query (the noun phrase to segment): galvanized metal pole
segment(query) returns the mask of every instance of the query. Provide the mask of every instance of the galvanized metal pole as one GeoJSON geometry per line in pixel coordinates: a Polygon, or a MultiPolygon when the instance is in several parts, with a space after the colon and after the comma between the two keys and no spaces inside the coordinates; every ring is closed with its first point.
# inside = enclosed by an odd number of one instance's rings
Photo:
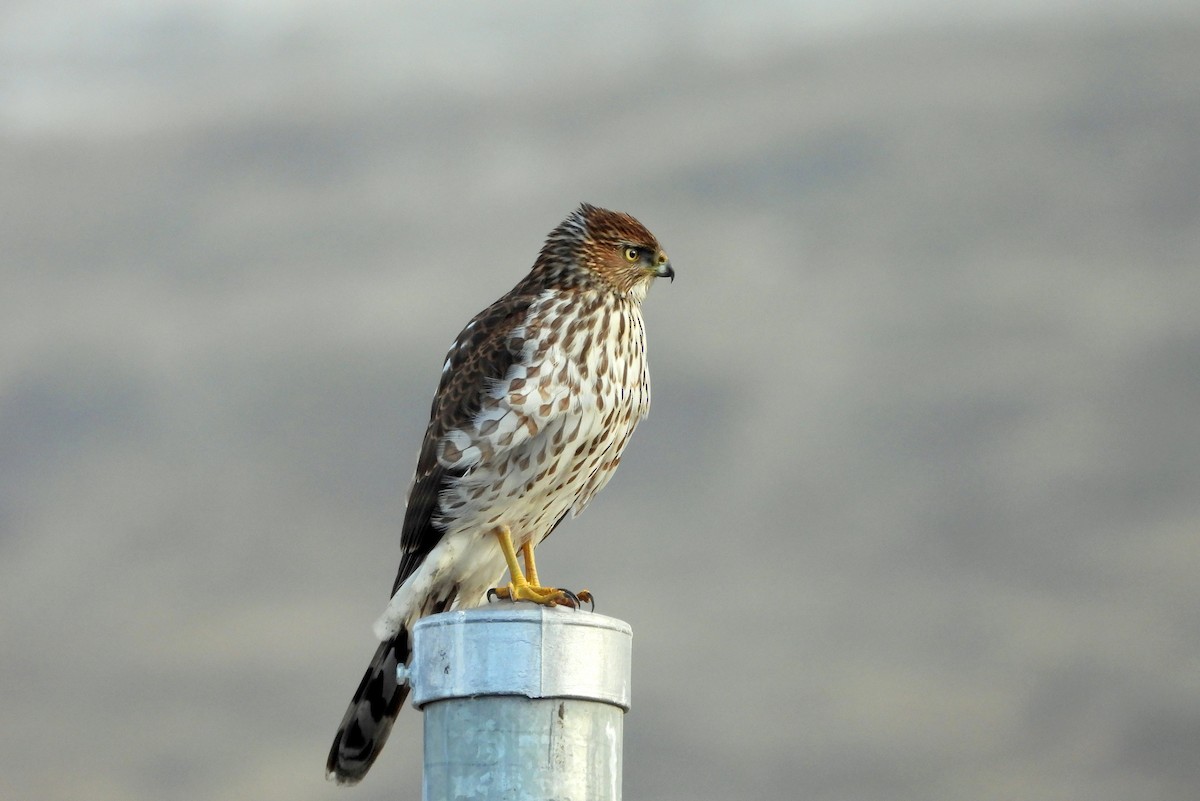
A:
{"type": "Polygon", "coordinates": [[[502,799],[509,801],[621,801],[623,716],[630,706],[631,628],[623,621],[587,612],[522,603],[495,603],[475,609],[444,613],[420,619],[414,627],[414,652],[409,676],[414,704],[424,712],[424,759],[423,798],[427,801],[502,799]]]}

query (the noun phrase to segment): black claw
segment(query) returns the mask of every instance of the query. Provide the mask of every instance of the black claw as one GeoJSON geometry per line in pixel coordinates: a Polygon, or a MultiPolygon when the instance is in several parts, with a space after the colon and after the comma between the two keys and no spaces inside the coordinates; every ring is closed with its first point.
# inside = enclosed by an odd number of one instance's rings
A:
{"type": "Polygon", "coordinates": [[[586,590],[581,590],[580,593],[584,601],[588,602],[590,606],[589,608],[589,612],[595,612],[595,598],[593,594],[586,590]]]}
{"type": "Polygon", "coordinates": [[[499,598],[496,588],[489,588],[486,594],[486,599],[489,603],[494,600],[499,598]]]}
{"type": "Polygon", "coordinates": [[[559,590],[570,599],[570,606],[574,609],[578,609],[580,604],[580,600],[576,594],[569,590],[563,589],[559,590]]]}

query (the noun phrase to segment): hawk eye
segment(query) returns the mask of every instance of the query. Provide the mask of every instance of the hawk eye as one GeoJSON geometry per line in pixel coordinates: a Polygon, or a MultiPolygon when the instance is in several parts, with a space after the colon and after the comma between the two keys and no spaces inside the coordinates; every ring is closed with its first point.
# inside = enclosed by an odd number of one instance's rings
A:
{"type": "Polygon", "coordinates": [[[641,256],[641,253],[639,249],[635,247],[626,247],[624,250],[624,257],[630,262],[635,262],[639,260],[641,256]]]}

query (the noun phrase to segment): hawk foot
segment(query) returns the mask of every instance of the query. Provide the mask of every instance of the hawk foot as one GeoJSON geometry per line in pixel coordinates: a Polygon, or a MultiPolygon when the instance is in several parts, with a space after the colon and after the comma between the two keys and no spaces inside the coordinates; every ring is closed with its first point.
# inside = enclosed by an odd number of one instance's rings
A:
{"type": "Polygon", "coordinates": [[[514,547],[509,526],[501,525],[491,531],[495,536],[512,580],[507,586],[489,589],[486,596],[489,601],[494,597],[514,601],[529,601],[545,606],[568,606],[577,610],[582,603],[590,603],[593,611],[595,607],[593,595],[585,589],[576,594],[568,590],[542,586],[539,581],[533,554],[533,545],[526,541],[520,548],[527,568],[522,573],[514,547]]]}
{"type": "Polygon", "coordinates": [[[488,600],[497,599],[517,601],[528,601],[547,606],[568,606],[577,610],[584,603],[589,603],[594,612],[594,598],[588,590],[582,590],[577,593],[569,590],[550,587],[536,586],[526,582],[511,583],[506,586],[489,589],[487,596],[488,600]]]}

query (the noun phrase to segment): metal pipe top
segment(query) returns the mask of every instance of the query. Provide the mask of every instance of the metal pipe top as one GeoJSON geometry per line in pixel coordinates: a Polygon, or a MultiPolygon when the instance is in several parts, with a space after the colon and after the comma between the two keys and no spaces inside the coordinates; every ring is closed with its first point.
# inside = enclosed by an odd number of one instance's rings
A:
{"type": "Polygon", "coordinates": [[[418,707],[440,700],[488,695],[519,695],[531,698],[572,698],[599,701],[630,709],[631,628],[624,621],[584,611],[507,602],[467,610],[453,611],[425,617],[415,623],[413,659],[407,677],[411,684],[413,704],[418,707]]]}

